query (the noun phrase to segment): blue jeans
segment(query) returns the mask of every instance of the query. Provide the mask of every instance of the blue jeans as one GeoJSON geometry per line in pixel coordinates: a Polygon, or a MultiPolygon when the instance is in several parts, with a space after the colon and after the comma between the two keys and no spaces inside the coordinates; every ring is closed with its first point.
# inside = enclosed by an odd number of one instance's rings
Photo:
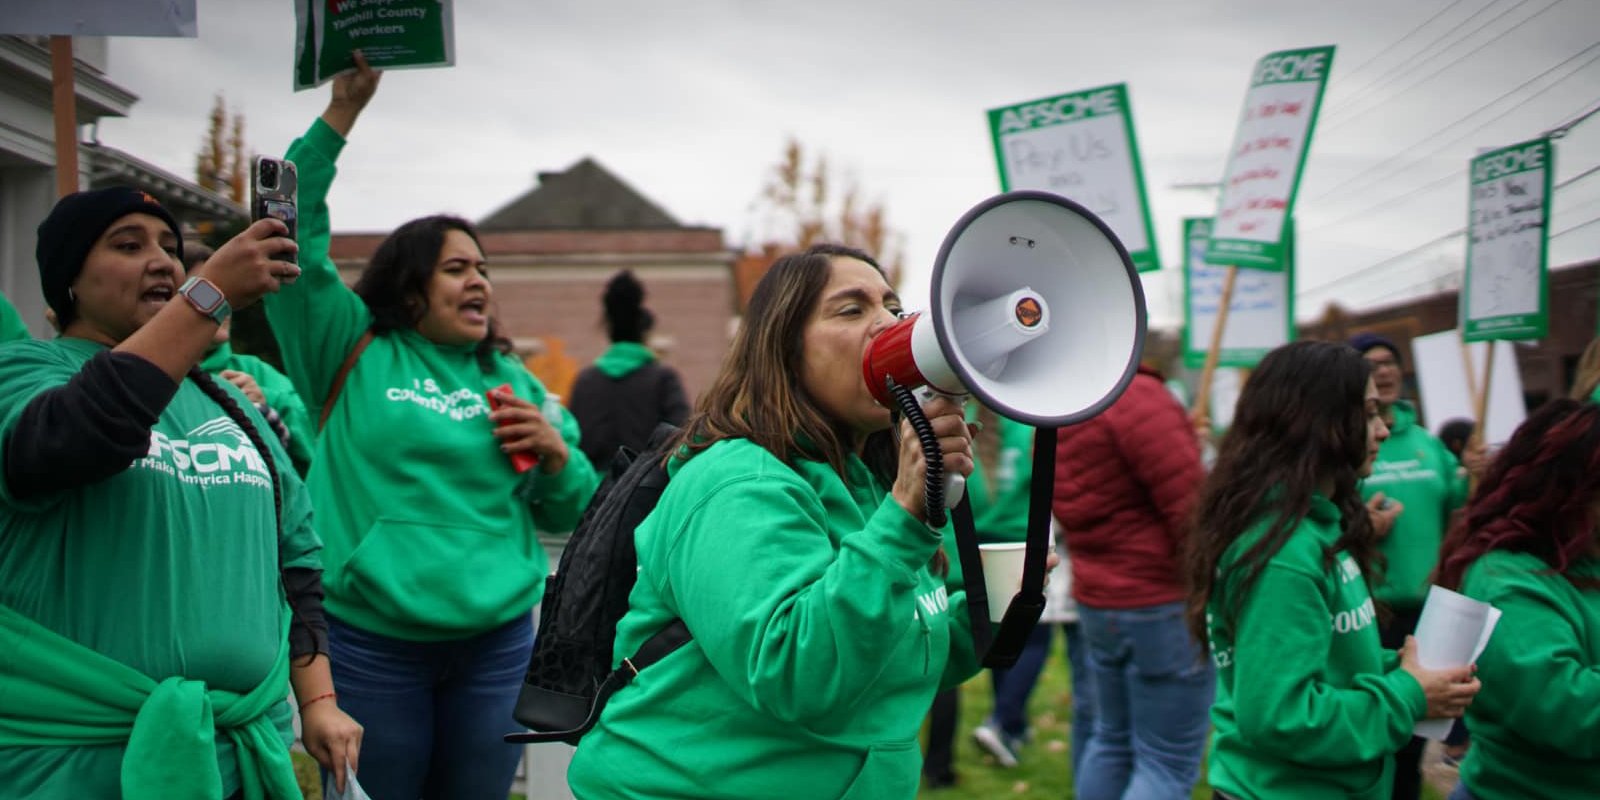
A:
{"type": "Polygon", "coordinates": [[[432,642],[397,640],[347,625],[329,615],[330,666],[341,709],[365,727],[359,762],[359,782],[373,800],[506,800],[523,748],[503,741],[504,734],[524,729],[510,717],[531,653],[534,633],[532,615],[523,615],[495,629],[466,639],[432,642]]]}
{"type": "Polygon", "coordinates": [[[1214,670],[1186,629],[1181,602],[1131,609],[1097,609],[1080,603],[1079,611],[1089,670],[1095,686],[1095,726],[1075,779],[1075,793],[1080,800],[1176,800],[1189,797],[1198,779],[1215,689],[1214,670]]]}
{"type": "Polygon", "coordinates": [[[1477,797],[1471,793],[1464,783],[1458,782],[1454,789],[1448,797],[1448,800],[1477,800],[1477,797]]]}
{"type": "Polygon", "coordinates": [[[1086,653],[1079,622],[1069,622],[1062,625],[1070,672],[1070,681],[1072,696],[1072,712],[1070,742],[1070,756],[1073,775],[1080,771],[1083,754],[1091,737],[1095,719],[1095,700],[1094,683],[1090,676],[1086,658],[1086,653]]]}

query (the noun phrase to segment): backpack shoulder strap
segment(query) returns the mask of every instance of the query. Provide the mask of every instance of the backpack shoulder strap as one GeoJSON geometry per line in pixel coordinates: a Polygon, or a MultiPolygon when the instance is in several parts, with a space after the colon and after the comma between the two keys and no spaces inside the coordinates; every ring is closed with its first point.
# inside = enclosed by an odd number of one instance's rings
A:
{"type": "Polygon", "coordinates": [[[340,395],[350,372],[358,359],[374,338],[373,332],[369,329],[363,334],[344,360],[334,379],[328,395],[323,405],[317,425],[318,432],[324,427],[337,399],[340,395]]]}

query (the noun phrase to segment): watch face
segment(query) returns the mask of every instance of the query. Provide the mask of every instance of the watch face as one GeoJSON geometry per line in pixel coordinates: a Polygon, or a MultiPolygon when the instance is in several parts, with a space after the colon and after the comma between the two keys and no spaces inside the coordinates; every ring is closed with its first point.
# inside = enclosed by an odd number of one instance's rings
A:
{"type": "Polygon", "coordinates": [[[219,290],[209,282],[197,280],[184,288],[184,292],[198,307],[207,311],[215,309],[224,299],[219,290]]]}

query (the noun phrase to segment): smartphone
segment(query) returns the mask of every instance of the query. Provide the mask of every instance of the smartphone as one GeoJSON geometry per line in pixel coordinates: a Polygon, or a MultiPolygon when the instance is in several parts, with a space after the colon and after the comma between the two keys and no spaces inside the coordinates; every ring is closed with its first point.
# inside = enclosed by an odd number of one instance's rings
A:
{"type": "MultiPolygon", "coordinates": [[[[292,161],[258,155],[252,162],[251,173],[251,215],[252,221],[270,217],[282,221],[288,228],[287,239],[297,239],[297,169],[292,161]]],[[[285,253],[278,257],[293,264],[294,253],[285,253]]]]}

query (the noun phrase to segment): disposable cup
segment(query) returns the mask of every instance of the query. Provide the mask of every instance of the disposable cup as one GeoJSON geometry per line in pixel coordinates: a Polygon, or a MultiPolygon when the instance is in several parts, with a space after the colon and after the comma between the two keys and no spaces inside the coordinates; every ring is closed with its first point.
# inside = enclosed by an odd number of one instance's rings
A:
{"type": "Polygon", "coordinates": [[[980,544],[980,553],[991,621],[1000,621],[1014,596],[1020,591],[1026,552],[1026,542],[980,544]]]}

